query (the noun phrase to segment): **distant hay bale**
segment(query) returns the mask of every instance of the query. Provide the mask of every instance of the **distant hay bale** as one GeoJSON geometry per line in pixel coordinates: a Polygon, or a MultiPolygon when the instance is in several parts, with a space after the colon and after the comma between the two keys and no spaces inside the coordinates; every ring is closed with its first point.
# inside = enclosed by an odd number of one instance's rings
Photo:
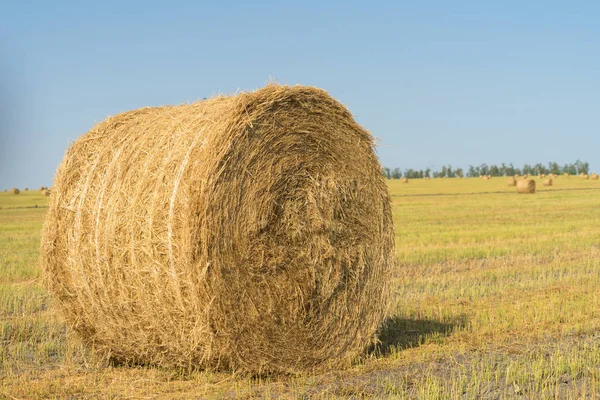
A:
{"type": "Polygon", "coordinates": [[[517,180],[513,178],[514,179],[509,179],[508,182],[508,186],[516,186],[517,182],[517,180]]]}
{"type": "Polygon", "coordinates": [[[42,195],[46,196],[50,196],[51,192],[50,190],[46,189],[41,192],[42,194],[42,195]]]}
{"type": "Polygon", "coordinates": [[[570,175],[567,173],[562,174],[565,176],[563,177],[567,177],[570,175]]]}
{"type": "Polygon", "coordinates": [[[535,193],[536,185],[535,180],[531,179],[522,179],[517,181],[517,192],[520,193],[535,193]]]}
{"type": "Polygon", "coordinates": [[[552,186],[553,184],[553,179],[549,178],[551,179],[545,179],[543,182],[543,186],[552,186]]]}
{"type": "Polygon", "coordinates": [[[17,188],[12,188],[11,191],[11,193],[15,195],[19,195],[20,194],[20,190],[17,188]]]}
{"type": "Polygon", "coordinates": [[[355,122],[348,110],[324,91],[311,87],[270,85],[255,92],[218,97],[191,104],[139,109],[108,118],[71,145],[56,175],[42,236],[40,263],[47,286],[69,326],[95,350],[118,361],[175,367],[225,369],[251,373],[294,373],[346,367],[371,345],[388,309],[392,268],[395,258],[391,206],[384,177],[374,150],[374,138],[355,122]]]}
{"type": "Polygon", "coordinates": [[[592,174],[590,177],[590,179],[595,180],[599,180],[599,176],[596,174],[592,174]]]}
{"type": "Polygon", "coordinates": [[[26,186],[23,190],[25,192],[29,190],[26,186]]]}
{"type": "Polygon", "coordinates": [[[523,179],[528,179],[529,178],[529,174],[525,174],[524,176],[523,174],[523,179]]]}
{"type": "Polygon", "coordinates": [[[41,193],[42,192],[48,188],[46,187],[42,186],[38,189],[41,193]]]}
{"type": "Polygon", "coordinates": [[[401,178],[401,182],[404,183],[408,183],[408,179],[406,178],[401,178]]]}
{"type": "Polygon", "coordinates": [[[580,176],[584,179],[589,179],[589,175],[585,174],[583,174],[580,176]]]}

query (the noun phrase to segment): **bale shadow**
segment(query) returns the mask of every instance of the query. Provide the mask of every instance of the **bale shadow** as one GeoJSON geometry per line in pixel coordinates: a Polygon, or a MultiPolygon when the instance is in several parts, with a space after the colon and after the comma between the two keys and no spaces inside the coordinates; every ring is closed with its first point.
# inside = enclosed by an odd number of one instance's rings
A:
{"type": "Polygon", "coordinates": [[[394,350],[399,350],[421,346],[427,338],[429,342],[438,340],[440,341],[451,334],[455,329],[459,329],[465,327],[467,323],[466,315],[462,315],[450,321],[442,321],[430,319],[416,319],[404,318],[396,316],[389,317],[383,322],[378,331],[379,343],[373,346],[369,349],[369,353],[378,356],[385,356],[390,354],[394,350]]]}

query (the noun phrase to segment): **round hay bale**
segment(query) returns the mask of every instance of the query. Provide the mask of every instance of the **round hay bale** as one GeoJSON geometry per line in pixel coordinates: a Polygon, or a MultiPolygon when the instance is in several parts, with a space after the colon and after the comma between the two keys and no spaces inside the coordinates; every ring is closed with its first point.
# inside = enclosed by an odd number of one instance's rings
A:
{"type": "Polygon", "coordinates": [[[408,183],[408,178],[401,178],[401,182],[404,183],[408,183]]]}
{"type": "Polygon", "coordinates": [[[43,190],[42,193],[41,191],[42,195],[46,196],[50,196],[51,192],[50,190],[46,189],[47,190],[43,190]]]}
{"type": "Polygon", "coordinates": [[[598,180],[599,178],[600,177],[596,174],[592,174],[590,177],[590,179],[594,180],[598,180]]]}
{"type": "Polygon", "coordinates": [[[543,181],[543,186],[552,186],[553,184],[553,179],[547,179],[543,181]]]}
{"type": "Polygon", "coordinates": [[[26,186],[23,190],[25,192],[29,190],[26,186]]]}
{"type": "Polygon", "coordinates": [[[508,182],[508,186],[516,186],[517,182],[517,180],[513,178],[514,179],[509,179],[508,182]]]}
{"type": "Polygon", "coordinates": [[[536,185],[535,180],[529,179],[520,179],[522,180],[518,180],[516,188],[518,193],[535,193],[536,185]]]}
{"type": "Polygon", "coordinates": [[[589,179],[589,175],[585,174],[583,174],[580,176],[584,179],[589,179]]]}
{"type": "Polygon", "coordinates": [[[346,367],[375,342],[375,333],[385,317],[390,293],[389,285],[394,259],[394,236],[390,200],[374,147],[373,137],[355,122],[348,110],[324,91],[311,87],[270,85],[255,92],[213,98],[192,104],[138,109],[106,119],[70,146],[56,175],[42,236],[40,261],[46,284],[69,326],[94,349],[121,362],[192,368],[228,369],[250,373],[293,373],[346,367]]]}
{"type": "Polygon", "coordinates": [[[11,193],[15,195],[19,195],[20,194],[20,190],[17,188],[12,188],[11,191],[11,193]]]}
{"type": "Polygon", "coordinates": [[[42,186],[38,189],[41,193],[42,192],[48,188],[46,187],[42,186]]]}

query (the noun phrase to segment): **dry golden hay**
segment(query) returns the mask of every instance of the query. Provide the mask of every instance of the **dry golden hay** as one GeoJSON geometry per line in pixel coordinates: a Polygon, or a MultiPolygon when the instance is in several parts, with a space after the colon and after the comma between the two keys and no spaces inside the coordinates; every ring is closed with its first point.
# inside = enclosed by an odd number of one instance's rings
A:
{"type": "Polygon", "coordinates": [[[590,177],[590,179],[595,180],[599,180],[599,176],[596,174],[592,174],[590,177]]]}
{"type": "Polygon", "coordinates": [[[20,190],[17,188],[12,188],[11,191],[11,193],[16,195],[20,194],[20,190]]]}
{"type": "Polygon", "coordinates": [[[46,187],[42,186],[38,189],[41,193],[42,192],[48,188],[46,187]]]}
{"type": "Polygon", "coordinates": [[[522,179],[517,181],[517,186],[516,184],[517,192],[520,193],[535,193],[536,187],[536,185],[535,180],[531,179],[522,179]]]}
{"type": "Polygon", "coordinates": [[[530,177],[528,176],[530,175],[526,174],[524,176],[523,174],[523,179],[527,179],[530,177]]]}
{"type": "Polygon", "coordinates": [[[50,190],[46,189],[41,192],[42,194],[42,195],[46,196],[50,196],[51,192],[50,190]]]}
{"type": "Polygon", "coordinates": [[[374,148],[374,138],[355,122],[348,110],[324,91],[311,87],[270,85],[255,92],[216,97],[192,104],[139,109],[108,118],[71,144],[56,175],[42,236],[40,261],[47,286],[68,324],[88,345],[117,361],[189,368],[227,369],[251,373],[316,371],[347,366],[371,345],[388,309],[394,253],[394,235],[389,195],[374,148]]]}
{"type": "Polygon", "coordinates": [[[509,179],[508,182],[508,186],[516,186],[517,182],[517,180],[513,178],[514,179],[509,179]]]}
{"type": "Polygon", "coordinates": [[[583,174],[580,176],[584,179],[589,179],[589,175],[585,174],[583,174]]]}
{"type": "Polygon", "coordinates": [[[570,175],[567,173],[562,174],[566,177],[567,177],[570,175]]]}
{"type": "Polygon", "coordinates": [[[408,183],[408,179],[406,178],[401,178],[401,182],[404,183],[408,183]]]}
{"type": "Polygon", "coordinates": [[[545,179],[543,182],[543,186],[552,186],[553,184],[553,179],[545,179]]]}

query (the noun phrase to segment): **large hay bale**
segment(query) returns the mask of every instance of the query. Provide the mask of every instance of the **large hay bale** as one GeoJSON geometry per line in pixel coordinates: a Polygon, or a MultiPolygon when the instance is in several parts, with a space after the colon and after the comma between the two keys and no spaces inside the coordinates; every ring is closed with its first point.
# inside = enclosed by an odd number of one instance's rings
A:
{"type": "Polygon", "coordinates": [[[543,181],[543,186],[552,186],[553,184],[553,179],[547,179],[543,181]]]}
{"type": "Polygon", "coordinates": [[[531,179],[519,179],[517,183],[517,192],[520,193],[535,193],[536,187],[536,185],[535,180],[531,179]]]}
{"type": "Polygon", "coordinates": [[[15,195],[19,195],[20,194],[20,190],[17,188],[12,188],[11,191],[11,193],[15,195]]]}
{"type": "Polygon", "coordinates": [[[270,85],[255,92],[214,98],[188,105],[138,109],[106,119],[70,146],[56,175],[42,236],[41,263],[47,285],[69,326],[98,351],[119,361],[174,366],[289,373],[345,367],[373,343],[388,306],[390,274],[394,258],[394,237],[390,201],[371,135],[356,123],[346,108],[319,88],[270,85]]]}
{"type": "Polygon", "coordinates": [[[508,186],[516,186],[517,182],[517,180],[513,178],[514,179],[509,179],[508,182],[508,186]]]}

